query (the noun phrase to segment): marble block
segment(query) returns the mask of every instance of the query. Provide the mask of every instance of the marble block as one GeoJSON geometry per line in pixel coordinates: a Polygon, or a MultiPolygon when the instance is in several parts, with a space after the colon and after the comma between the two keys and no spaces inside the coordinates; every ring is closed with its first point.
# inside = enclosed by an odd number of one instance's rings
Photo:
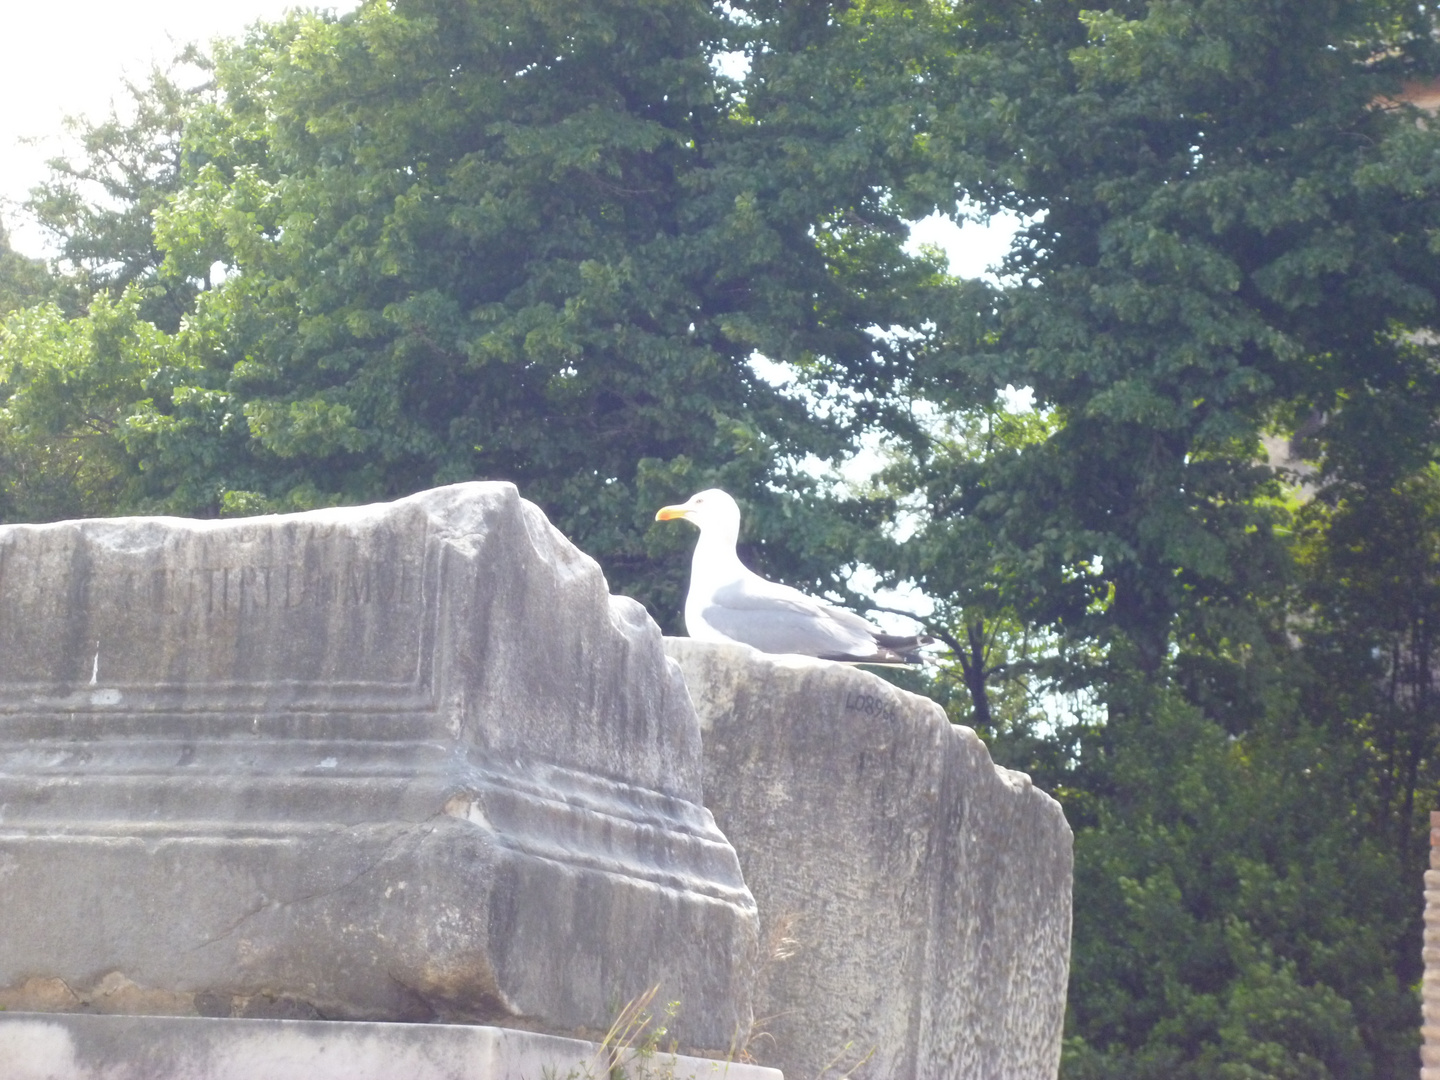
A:
{"type": "Polygon", "coordinates": [[[350,1020],[491,1022],[560,1034],[604,1032],[620,1005],[658,983],[660,1000],[681,1002],[671,1030],[684,1047],[725,1052],[750,1022],[749,980],[757,935],[756,910],[731,846],[702,802],[701,740],[696,715],[656,628],[636,602],[610,596],[602,573],[509,485],[470,482],[379,505],[225,521],[137,518],[0,526],[0,1008],[25,1010],[350,1020]]]}
{"type": "Polygon", "coordinates": [[[763,954],[755,995],[756,1024],[748,1045],[755,1059],[792,1077],[839,1076],[895,1080],[1054,1080],[1058,1070],[1067,985],[1071,915],[1072,835],[1059,805],[1022,774],[995,766],[975,732],[949,723],[940,707],[860,669],[809,658],[764,655],[745,646],[666,639],[666,651],[679,661],[703,724],[706,801],[735,848],[760,910],[763,954]]]}

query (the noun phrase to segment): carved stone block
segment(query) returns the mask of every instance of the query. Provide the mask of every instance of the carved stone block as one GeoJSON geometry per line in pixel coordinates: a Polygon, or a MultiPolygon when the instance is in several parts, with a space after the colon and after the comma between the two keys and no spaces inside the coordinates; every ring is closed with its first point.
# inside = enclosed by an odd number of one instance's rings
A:
{"type": "Polygon", "coordinates": [[[684,687],[640,605],[610,596],[602,573],[507,484],[461,484],[381,505],[231,521],[136,518],[0,527],[0,1006],[16,1009],[332,1019],[493,1021],[559,1033],[603,1032],[618,1006],[655,984],[682,1008],[671,1030],[688,1047],[724,1050],[750,1019],[748,988],[757,917],[732,849],[701,802],[700,732],[684,687]]]}
{"type": "Polygon", "coordinates": [[[703,725],[707,803],[733,844],[759,907],[764,955],[755,993],[756,1031],[748,1044],[755,1059],[792,1077],[849,1076],[882,1080],[1053,1080],[1058,1070],[1067,983],[1071,912],[1072,835],[1058,804],[1019,773],[997,767],[973,731],[950,724],[939,706],[858,669],[808,658],[764,655],[748,647],[666,639],[666,651],[680,662],[703,725]]]}

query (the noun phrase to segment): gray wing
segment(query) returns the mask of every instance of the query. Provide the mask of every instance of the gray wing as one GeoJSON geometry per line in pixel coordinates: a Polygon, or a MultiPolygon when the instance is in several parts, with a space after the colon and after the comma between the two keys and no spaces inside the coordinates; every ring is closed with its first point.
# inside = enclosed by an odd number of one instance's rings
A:
{"type": "Polygon", "coordinates": [[[726,637],[770,653],[793,653],[812,656],[865,658],[877,652],[870,625],[858,616],[819,602],[793,589],[751,575],[716,590],[700,613],[707,625],[726,637]]]}

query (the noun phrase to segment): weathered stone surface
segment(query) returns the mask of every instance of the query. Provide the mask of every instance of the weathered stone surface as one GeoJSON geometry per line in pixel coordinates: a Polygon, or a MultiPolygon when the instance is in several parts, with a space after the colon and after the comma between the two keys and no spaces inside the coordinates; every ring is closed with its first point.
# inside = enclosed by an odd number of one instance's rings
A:
{"type": "MultiPolygon", "coordinates": [[[[0,1014],[0,1067],[6,1080],[544,1080],[605,1080],[610,1051],[593,1043],[522,1031],[473,1026],[78,1015],[0,1014]]],[[[661,1053],[640,1057],[631,1052],[618,1059],[632,1080],[784,1080],[779,1072],[761,1067],[661,1053]]]]}
{"type": "Polygon", "coordinates": [[[783,1069],[792,1080],[842,1074],[884,1080],[1049,1080],[1057,1074],[1067,980],[1072,864],[1071,834],[1058,805],[1021,774],[995,767],[975,733],[949,724],[937,704],[896,689],[868,672],[806,658],[767,656],[745,647],[666,639],[666,650],[681,664],[704,731],[706,801],[734,845],[760,910],[764,952],[755,998],[756,1031],[748,1046],[757,1061],[783,1069]]]}
{"type": "Polygon", "coordinates": [[[700,733],[683,685],[640,605],[609,596],[603,575],[508,484],[462,484],[383,505],[234,521],[123,519],[0,528],[0,1007],[22,1009],[368,1020],[479,1020],[565,1033],[605,1030],[617,1005],[660,983],[662,999],[683,1003],[672,1029],[685,1046],[725,1050],[750,1017],[747,982],[757,926],[732,849],[701,802],[700,733]]]}

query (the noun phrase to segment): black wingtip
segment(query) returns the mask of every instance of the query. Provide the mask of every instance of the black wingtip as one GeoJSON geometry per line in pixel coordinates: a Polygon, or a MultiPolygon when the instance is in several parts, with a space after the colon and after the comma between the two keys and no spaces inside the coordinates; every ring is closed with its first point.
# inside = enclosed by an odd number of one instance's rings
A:
{"type": "Polygon", "coordinates": [[[925,658],[920,651],[923,646],[933,643],[935,639],[928,635],[913,635],[907,636],[876,633],[873,637],[877,647],[877,655],[883,658],[875,662],[909,666],[917,666],[923,663],[925,658]]]}
{"type": "Polygon", "coordinates": [[[851,654],[842,655],[838,654],[823,655],[818,658],[853,665],[877,666],[903,668],[915,668],[923,666],[925,657],[917,651],[918,649],[907,652],[885,647],[878,647],[875,653],[870,656],[862,657],[851,654]]]}

